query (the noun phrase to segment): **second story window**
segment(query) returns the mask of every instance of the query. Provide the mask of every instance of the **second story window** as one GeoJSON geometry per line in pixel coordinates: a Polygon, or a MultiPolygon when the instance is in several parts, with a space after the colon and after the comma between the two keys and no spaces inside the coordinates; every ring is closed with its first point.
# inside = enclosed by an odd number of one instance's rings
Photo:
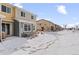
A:
{"type": "Polygon", "coordinates": [[[11,13],[11,8],[8,8],[7,6],[7,13],[11,13]]]}
{"type": "Polygon", "coordinates": [[[32,14],[31,19],[34,19],[34,16],[32,14]]]}
{"type": "Polygon", "coordinates": [[[1,11],[6,12],[6,6],[2,5],[1,10],[1,11]]]}
{"type": "Polygon", "coordinates": [[[7,7],[3,5],[1,7],[1,11],[8,13],[11,13],[11,8],[7,7]]]}
{"type": "Polygon", "coordinates": [[[24,17],[25,17],[25,13],[21,11],[21,16],[24,17]]]}

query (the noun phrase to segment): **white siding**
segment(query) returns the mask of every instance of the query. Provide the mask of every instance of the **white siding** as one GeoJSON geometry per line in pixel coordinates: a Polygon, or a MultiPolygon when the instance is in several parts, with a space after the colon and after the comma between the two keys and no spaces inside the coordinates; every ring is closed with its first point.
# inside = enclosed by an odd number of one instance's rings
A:
{"type": "Polygon", "coordinates": [[[19,23],[19,37],[21,37],[22,30],[21,32],[22,29],[21,26],[21,23],[19,23]]]}
{"type": "Polygon", "coordinates": [[[13,33],[12,30],[13,32],[13,23],[10,23],[10,35],[14,34],[13,33]]]}
{"type": "MultiPolygon", "coordinates": [[[[31,31],[24,31],[24,24],[33,24],[36,25],[36,22],[35,22],[36,21],[36,16],[34,14],[32,14],[31,13],[24,10],[23,9],[17,8],[15,10],[16,11],[15,18],[16,20],[19,20],[19,21],[22,20],[22,21],[26,21],[26,22],[19,22],[19,35],[21,37],[21,35],[23,32],[27,33],[27,32],[31,32],[32,31],[32,26],[31,26],[31,31]],[[23,17],[21,16],[21,10],[22,12],[25,12],[25,17],[23,17]],[[31,19],[31,16],[34,16],[34,19],[31,19]]],[[[34,31],[36,30],[36,29],[34,31]]],[[[36,28],[36,27],[35,27],[36,28]]]]}
{"type": "Polygon", "coordinates": [[[18,18],[19,19],[23,19],[28,21],[32,21],[36,20],[36,16],[32,14],[29,12],[22,10],[24,9],[16,8],[16,16],[15,14],[16,20],[18,18]],[[21,17],[21,11],[25,12],[25,17],[21,17]],[[34,19],[31,19],[31,15],[35,16],[34,17],[34,19]]]}

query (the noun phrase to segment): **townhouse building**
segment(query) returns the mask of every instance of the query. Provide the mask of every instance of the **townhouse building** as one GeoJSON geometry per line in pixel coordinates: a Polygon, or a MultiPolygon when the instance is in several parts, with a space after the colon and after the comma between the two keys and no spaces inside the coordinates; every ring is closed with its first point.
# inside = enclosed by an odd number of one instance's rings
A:
{"type": "Polygon", "coordinates": [[[6,36],[19,36],[20,37],[25,34],[28,35],[29,35],[36,31],[36,15],[25,10],[21,8],[19,8],[8,3],[0,3],[0,15],[2,15],[6,17],[2,18],[2,22],[0,22],[1,24],[2,29],[0,29],[1,31],[6,33],[6,36]]]}
{"type": "Polygon", "coordinates": [[[36,15],[34,15],[34,14],[27,11],[23,9],[15,7],[15,15],[14,19],[15,17],[14,22],[14,35],[16,36],[20,36],[20,37],[24,35],[24,34],[29,35],[36,31],[36,15]]]}
{"type": "Polygon", "coordinates": [[[4,18],[2,18],[2,32],[5,32],[7,36],[9,36],[13,34],[12,32],[13,30],[12,31],[13,27],[13,21],[14,23],[13,19],[14,11],[13,10],[13,6],[11,4],[5,3],[0,3],[0,14],[4,16],[4,18]]]}

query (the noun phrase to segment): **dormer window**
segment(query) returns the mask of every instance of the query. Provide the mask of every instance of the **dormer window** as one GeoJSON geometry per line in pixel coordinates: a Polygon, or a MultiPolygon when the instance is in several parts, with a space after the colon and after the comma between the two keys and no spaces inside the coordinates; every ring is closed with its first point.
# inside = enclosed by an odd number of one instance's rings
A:
{"type": "Polygon", "coordinates": [[[21,16],[24,17],[25,17],[25,12],[22,12],[21,10],[21,16]]]}

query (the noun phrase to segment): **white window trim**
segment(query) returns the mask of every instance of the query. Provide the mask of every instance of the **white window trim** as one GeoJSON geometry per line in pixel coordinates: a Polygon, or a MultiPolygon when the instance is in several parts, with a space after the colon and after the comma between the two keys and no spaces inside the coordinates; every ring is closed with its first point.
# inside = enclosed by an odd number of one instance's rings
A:
{"type": "MultiPolygon", "coordinates": [[[[9,7],[5,6],[6,7],[6,13],[11,13],[12,11],[13,10],[9,7]],[[11,9],[10,10],[10,12],[7,12],[9,10],[7,8],[11,9]]],[[[2,5],[0,3],[0,12],[1,10],[2,5]]],[[[4,6],[4,5],[3,4],[3,6],[4,6]]]]}
{"type": "MultiPolygon", "coordinates": [[[[23,24],[23,32],[31,32],[32,31],[31,24],[29,24],[30,26],[30,30],[28,31],[29,30],[25,31],[24,29],[24,25],[26,24],[23,24]]],[[[28,24],[27,23],[27,25],[28,25],[28,24]]]]}

